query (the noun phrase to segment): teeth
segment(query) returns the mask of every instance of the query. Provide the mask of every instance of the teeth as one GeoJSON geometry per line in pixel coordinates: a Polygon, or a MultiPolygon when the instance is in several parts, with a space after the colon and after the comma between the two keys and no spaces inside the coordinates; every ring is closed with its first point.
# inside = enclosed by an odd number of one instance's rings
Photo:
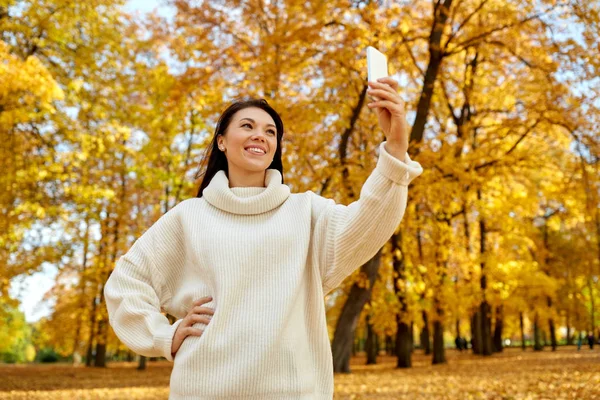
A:
{"type": "Polygon", "coordinates": [[[266,153],[262,150],[255,148],[251,148],[247,149],[247,150],[257,154],[264,154],[266,153]]]}

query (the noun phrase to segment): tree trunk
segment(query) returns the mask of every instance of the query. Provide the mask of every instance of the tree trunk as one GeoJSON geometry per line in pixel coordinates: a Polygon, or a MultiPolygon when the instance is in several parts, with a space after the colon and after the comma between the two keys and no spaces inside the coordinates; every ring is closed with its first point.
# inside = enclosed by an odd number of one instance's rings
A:
{"type": "Polygon", "coordinates": [[[446,363],[444,344],[443,333],[443,326],[440,320],[436,319],[434,322],[434,328],[433,351],[433,359],[432,364],[437,364],[446,363]]]}
{"type": "Polygon", "coordinates": [[[460,320],[458,317],[456,320],[455,330],[456,328],[456,339],[459,339],[461,337],[460,332],[460,320]]]}
{"type": "Polygon", "coordinates": [[[422,316],[424,324],[420,336],[420,342],[421,346],[424,350],[425,355],[431,355],[431,345],[429,329],[428,314],[424,309],[422,312],[422,316]]]}
{"type": "Polygon", "coordinates": [[[366,348],[367,359],[366,364],[368,365],[373,364],[377,364],[378,346],[377,340],[377,336],[374,331],[373,327],[370,321],[370,315],[367,315],[366,320],[367,329],[366,348]]]}
{"type": "Polygon", "coordinates": [[[539,326],[539,317],[537,312],[535,313],[534,322],[534,343],[533,347],[535,351],[541,351],[543,350],[543,346],[541,342],[541,334],[542,334],[541,330],[539,326]]]}
{"type": "MultiPolygon", "coordinates": [[[[544,256],[544,266],[545,272],[550,278],[551,274],[550,272],[549,265],[551,260],[549,254],[549,240],[548,233],[547,220],[546,218],[543,228],[543,239],[546,256],[544,256]]],[[[557,345],[556,335],[555,328],[555,324],[552,316],[550,316],[548,320],[552,350],[552,351],[556,351],[557,345]]],[[[550,296],[546,296],[548,311],[550,315],[552,315],[552,299],[550,296]]]]}
{"type": "Polygon", "coordinates": [[[97,367],[106,367],[106,343],[102,342],[98,342],[96,345],[96,349],[95,362],[94,366],[97,367]]]}
{"type": "Polygon", "coordinates": [[[332,344],[332,351],[334,372],[343,373],[350,373],[350,367],[349,367],[354,334],[359,317],[366,302],[370,300],[373,285],[376,279],[380,263],[381,255],[381,249],[374,257],[361,267],[361,273],[366,274],[369,282],[369,287],[365,288],[361,287],[356,283],[352,286],[346,302],[343,307],[337,323],[332,344]]]}
{"type": "Polygon", "coordinates": [[[397,326],[396,345],[398,359],[397,360],[397,368],[411,368],[412,343],[410,331],[410,327],[406,321],[406,317],[408,314],[408,305],[406,299],[406,287],[404,283],[406,280],[404,256],[401,247],[402,235],[399,233],[393,235],[391,239],[393,262],[393,268],[396,275],[394,279],[394,288],[395,294],[400,303],[400,308],[399,313],[396,317],[397,326]]]}
{"type": "Polygon", "coordinates": [[[94,343],[96,330],[96,318],[97,310],[96,297],[94,296],[92,300],[92,306],[90,322],[90,332],[88,340],[88,344],[86,358],[86,366],[89,367],[92,365],[94,343]]]}
{"type": "Polygon", "coordinates": [[[415,344],[414,339],[414,321],[411,321],[410,328],[410,348],[411,354],[413,353],[415,344]]]}
{"type": "Polygon", "coordinates": [[[483,301],[480,306],[480,313],[481,335],[481,354],[485,356],[491,355],[493,351],[491,331],[491,324],[490,307],[488,301],[483,301]]]}
{"type": "MultiPolygon", "coordinates": [[[[104,292],[104,286],[111,274],[117,259],[120,236],[121,216],[124,211],[123,208],[126,204],[126,168],[122,165],[120,176],[121,182],[120,201],[114,207],[116,211],[112,230],[112,239],[110,251],[110,261],[107,270],[104,274],[104,278],[100,287],[100,300],[99,304],[101,308],[100,312],[102,317],[98,324],[98,329],[95,365],[97,367],[106,367],[106,350],[108,338],[108,314],[105,303],[104,292]]],[[[108,218],[114,213],[109,211],[108,218]]],[[[127,143],[123,142],[124,146],[127,143]]]]}
{"type": "Polygon", "coordinates": [[[443,320],[444,312],[441,306],[439,298],[438,299],[437,294],[434,298],[434,304],[436,313],[436,317],[434,323],[433,353],[433,357],[432,364],[439,364],[447,362],[445,356],[444,340],[443,333],[444,335],[444,330],[442,322],[443,320]]]}
{"type": "MultiPolygon", "coordinates": [[[[594,333],[596,328],[595,327],[595,309],[594,290],[594,286],[592,282],[592,277],[590,276],[588,280],[588,285],[590,296],[590,314],[591,328],[591,332],[594,333]]],[[[597,239],[600,240],[600,237],[597,239]]],[[[599,245],[600,247],[600,242],[599,245]]]]}
{"type": "Polygon", "coordinates": [[[495,325],[494,332],[494,352],[502,352],[503,350],[502,336],[503,324],[503,310],[502,306],[497,306],[496,309],[495,325]]]}
{"type": "MultiPolygon", "coordinates": [[[[412,366],[411,357],[411,344],[410,337],[409,326],[405,323],[398,321],[397,326],[396,346],[397,362],[397,368],[409,368],[412,366]]],[[[401,317],[397,316],[398,320],[401,317]]]]}
{"type": "Polygon", "coordinates": [[[84,236],[84,241],[82,259],[82,266],[79,274],[78,293],[80,297],[79,300],[79,307],[78,311],[79,315],[77,319],[72,352],[74,363],[79,357],[81,329],[83,321],[82,315],[85,311],[85,290],[87,281],[85,277],[85,273],[87,268],[87,264],[89,247],[89,230],[90,232],[89,223],[90,219],[89,214],[86,214],[85,222],[86,224],[86,228],[84,236]]]}
{"type": "Polygon", "coordinates": [[[440,1],[434,2],[434,19],[429,39],[429,45],[428,45],[430,56],[428,65],[424,76],[423,87],[417,106],[416,115],[411,134],[415,141],[421,142],[423,135],[434,92],[435,83],[444,55],[444,49],[441,42],[443,32],[447,22],[453,0],[445,0],[442,5],[440,1]]]}
{"type": "Polygon", "coordinates": [[[520,327],[522,343],[521,347],[524,352],[526,349],[526,341],[524,327],[524,319],[523,312],[521,312],[519,313],[520,323],[520,327]]]}
{"type": "MultiPolygon", "coordinates": [[[[92,300],[92,309],[90,321],[91,326],[90,329],[90,334],[88,342],[86,365],[88,367],[92,365],[92,358],[94,358],[93,350],[94,342],[98,342],[98,335],[100,323],[98,314],[102,311],[97,308],[103,302],[98,298],[103,296],[103,292],[102,288],[104,287],[103,275],[101,274],[100,280],[96,279],[95,282],[98,286],[95,287],[96,292],[94,294],[92,300]]],[[[99,243],[97,256],[98,256],[103,264],[107,262],[106,252],[107,242],[107,237],[108,221],[106,218],[101,221],[100,225],[101,237],[99,243]]]]}
{"type": "Polygon", "coordinates": [[[548,322],[549,324],[550,337],[551,343],[552,351],[556,351],[557,349],[557,341],[555,328],[555,324],[553,318],[549,318],[548,322]]]}
{"type": "Polygon", "coordinates": [[[394,341],[391,335],[386,335],[386,354],[389,356],[395,356],[396,354],[394,345],[394,341]]]}
{"type": "Polygon", "coordinates": [[[482,325],[480,321],[481,317],[480,318],[481,313],[478,309],[473,312],[471,320],[471,332],[472,336],[471,340],[472,350],[474,354],[482,354],[482,333],[481,329],[482,325]]]}
{"type": "MultiPolygon", "coordinates": [[[[481,327],[481,340],[480,345],[481,354],[485,356],[491,355],[493,349],[491,331],[491,312],[490,307],[486,299],[487,279],[485,264],[485,261],[480,262],[481,272],[480,286],[483,300],[480,305],[480,316],[479,320],[481,327]]],[[[480,254],[484,260],[487,251],[486,244],[487,231],[485,222],[482,215],[479,217],[480,237],[480,254]]],[[[481,190],[477,190],[477,197],[480,202],[482,199],[481,190]]]]}
{"type": "Polygon", "coordinates": [[[139,360],[137,370],[145,370],[146,368],[147,362],[147,358],[144,356],[140,355],[139,358],[139,360]]]}

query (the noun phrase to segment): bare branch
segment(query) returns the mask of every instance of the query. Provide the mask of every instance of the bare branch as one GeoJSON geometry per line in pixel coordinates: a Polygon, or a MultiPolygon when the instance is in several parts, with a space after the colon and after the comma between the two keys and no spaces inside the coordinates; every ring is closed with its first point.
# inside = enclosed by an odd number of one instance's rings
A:
{"type": "Polygon", "coordinates": [[[471,19],[474,16],[482,9],[489,0],[483,0],[479,5],[479,6],[474,9],[461,23],[457,29],[451,33],[444,47],[444,48],[448,48],[447,47],[461,30],[471,19]]]}

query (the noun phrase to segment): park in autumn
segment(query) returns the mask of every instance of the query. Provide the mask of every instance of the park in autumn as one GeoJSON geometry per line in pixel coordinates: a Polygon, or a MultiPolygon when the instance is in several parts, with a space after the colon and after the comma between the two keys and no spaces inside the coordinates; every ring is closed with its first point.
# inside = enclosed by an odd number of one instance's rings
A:
{"type": "MultiPolygon", "coordinates": [[[[0,0],[0,367],[0,399],[168,399],[172,361],[137,354],[119,340],[109,322],[104,288],[118,261],[159,218],[198,192],[197,174],[221,113],[234,99],[263,98],[281,115],[286,128],[281,147],[285,183],[294,194],[310,191],[346,206],[359,199],[363,185],[377,164],[379,145],[386,139],[373,112],[368,108],[366,48],[373,45],[387,56],[390,76],[397,81],[406,112],[410,159],[420,162],[424,173],[410,184],[405,215],[387,244],[323,298],[332,356],[335,399],[600,399],[600,0],[389,0],[374,1],[204,0],[0,0]],[[32,307],[46,307],[44,313],[33,313],[32,307]]],[[[160,310],[173,325],[177,317],[160,310]]]]}

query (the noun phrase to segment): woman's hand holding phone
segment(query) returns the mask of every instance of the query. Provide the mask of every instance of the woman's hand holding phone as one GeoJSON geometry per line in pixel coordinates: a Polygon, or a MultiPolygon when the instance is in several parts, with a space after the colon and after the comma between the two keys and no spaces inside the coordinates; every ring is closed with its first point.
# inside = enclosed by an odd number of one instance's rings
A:
{"type": "Polygon", "coordinates": [[[397,81],[390,77],[381,78],[374,82],[368,82],[369,88],[366,92],[379,98],[378,100],[368,103],[368,107],[376,110],[378,117],[380,126],[383,131],[386,138],[386,150],[395,157],[403,161],[405,160],[405,154],[408,148],[409,137],[410,131],[405,117],[404,104],[397,92],[399,86],[397,81]]]}

